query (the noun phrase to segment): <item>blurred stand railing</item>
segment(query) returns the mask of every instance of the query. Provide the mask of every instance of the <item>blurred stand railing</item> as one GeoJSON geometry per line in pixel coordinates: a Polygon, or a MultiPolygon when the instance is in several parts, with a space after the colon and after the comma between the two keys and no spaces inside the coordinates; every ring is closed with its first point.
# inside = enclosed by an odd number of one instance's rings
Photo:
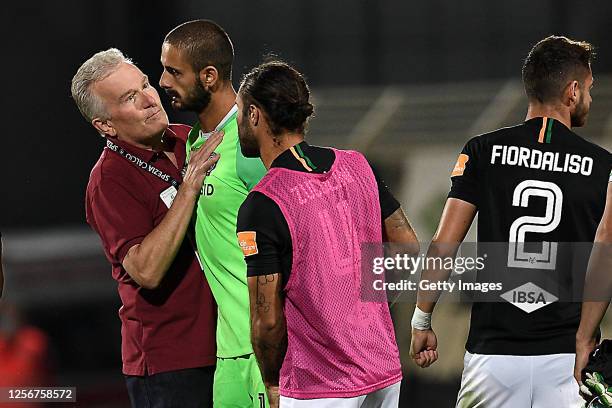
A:
{"type": "MultiPolygon", "coordinates": [[[[310,123],[308,137],[313,143],[358,149],[371,157],[390,161],[399,160],[416,145],[446,144],[462,145],[469,137],[505,126],[511,126],[524,120],[527,102],[520,80],[499,80],[493,81],[407,85],[376,87],[353,87],[314,89],[313,93],[317,115],[310,123]]],[[[596,75],[595,85],[591,92],[593,99],[587,125],[577,130],[579,134],[590,140],[606,145],[612,134],[612,75],[596,75]]]]}

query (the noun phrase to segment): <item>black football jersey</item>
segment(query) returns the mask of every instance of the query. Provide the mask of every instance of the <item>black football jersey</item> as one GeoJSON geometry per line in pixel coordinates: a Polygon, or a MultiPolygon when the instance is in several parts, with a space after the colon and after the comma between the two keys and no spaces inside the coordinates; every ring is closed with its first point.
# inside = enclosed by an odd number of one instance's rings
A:
{"type": "Polygon", "coordinates": [[[478,281],[503,281],[504,298],[498,295],[497,301],[475,302],[472,307],[471,326],[466,348],[469,352],[483,354],[533,355],[575,352],[575,335],[580,319],[580,303],[575,301],[576,293],[581,291],[588,257],[588,243],[592,243],[605,206],[606,192],[612,164],[612,158],[608,151],[578,136],[560,122],[551,118],[537,117],[518,125],[475,137],[468,141],[461,153],[451,176],[452,184],[449,196],[474,204],[478,210],[478,240],[479,254],[488,249],[495,255],[488,257],[485,270],[479,272],[478,281]]]}

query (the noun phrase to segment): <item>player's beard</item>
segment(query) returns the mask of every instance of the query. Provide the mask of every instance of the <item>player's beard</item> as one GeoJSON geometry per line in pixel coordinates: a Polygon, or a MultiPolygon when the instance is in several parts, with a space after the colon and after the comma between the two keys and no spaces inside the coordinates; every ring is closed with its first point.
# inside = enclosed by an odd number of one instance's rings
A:
{"type": "Polygon", "coordinates": [[[584,94],[581,93],[580,99],[575,107],[574,111],[571,115],[571,127],[580,127],[585,125],[589,111],[589,108],[584,101],[584,94]]]}
{"type": "Polygon", "coordinates": [[[260,150],[252,128],[251,127],[247,116],[244,114],[241,123],[238,127],[239,136],[239,140],[241,151],[244,157],[251,158],[255,158],[260,157],[260,150]]]}
{"type": "MultiPolygon", "coordinates": [[[[187,94],[179,100],[177,104],[171,104],[174,108],[180,111],[189,111],[199,113],[203,111],[209,104],[211,100],[211,92],[205,89],[202,85],[200,81],[196,80],[195,84],[192,88],[188,90],[187,94]]],[[[175,94],[169,96],[179,96],[175,94]]]]}

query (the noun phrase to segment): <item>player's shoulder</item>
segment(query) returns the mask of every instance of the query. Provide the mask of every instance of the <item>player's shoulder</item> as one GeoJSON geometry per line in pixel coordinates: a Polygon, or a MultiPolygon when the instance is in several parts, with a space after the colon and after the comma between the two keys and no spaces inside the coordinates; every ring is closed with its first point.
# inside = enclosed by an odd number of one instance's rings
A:
{"type": "Polygon", "coordinates": [[[349,150],[329,148],[321,148],[328,152],[328,157],[331,157],[331,162],[335,161],[337,157],[337,153],[344,155],[348,160],[353,161],[360,161],[365,164],[371,169],[376,172],[372,163],[369,159],[364,153],[357,150],[349,150]]]}
{"type": "Polygon", "coordinates": [[[504,127],[491,131],[474,136],[470,141],[471,143],[484,145],[497,143],[503,141],[507,139],[513,139],[520,135],[525,134],[525,129],[524,124],[518,124],[516,125],[504,127]]]}
{"type": "Polygon", "coordinates": [[[243,230],[246,228],[252,228],[254,224],[265,223],[268,216],[274,216],[277,205],[273,200],[264,194],[258,191],[251,191],[239,208],[237,220],[237,231],[243,230]]]}
{"type": "Polygon", "coordinates": [[[312,146],[312,148],[320,149],[320,151],[324,151],[332,153],[335,155],[339,152],[340,154],[344,154],[348,156],[364,158],[365,159],[366,158],[365,154],[357,150],[345,149],[337,149],[332,147],[328,147],[312,146]]]}
{"type": "Polygon", "coordinates": [[[258,191],[252,191],[248,193],[246,198],[241,205],[239,211],[239,217],[242,216],[249,217],[256,216],[257,211],[259,206],[263,204],[265,205],[268,201],[272,201],[266,195],[258,191]]]}
{"type": "Polygon", "coordinates": [[[575,142],[581,146],[581,150],[587,152],[596,157],[606,158],[610,159],[611,155],[610,151],[603,147],[595,143],[584,138],[576,133],[572,131],[575,136],[575,142]]]}
{"type": "Polygon", "coordinates": [[[490,150],[493,145],[500,144],[516,144],[530,137],[529,129],[526,129],[524,122],[516,125],[504,127],[474,136],[467,141],[465,145],[465,150],[474,153],[482,151],[490,150]]]}

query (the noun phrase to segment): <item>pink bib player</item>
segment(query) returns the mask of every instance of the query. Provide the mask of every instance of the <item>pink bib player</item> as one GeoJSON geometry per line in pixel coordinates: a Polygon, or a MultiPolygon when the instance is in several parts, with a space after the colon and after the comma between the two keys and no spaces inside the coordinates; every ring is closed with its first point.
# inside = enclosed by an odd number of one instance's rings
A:
{"type": "Polygon", "coordinates": [[[361,269],[361,243],[382,243],[381,213],[376,180],[368,163],[359,152],[334,150],[336,157],[332,168],[325,174],[306,173],[283,168],[272,168],[254,189],[274,200],[282,212],[288,224],[293,244],[293,260],[290,278],[286,285],[285,313],[288,333],[288,348],[280,374],[280,392],[282,396],[301,399],[332,398],[349,398],[371,393],[400,381],[402,377],[399,355],[388,305],[384,303],[365,302],[360,299],[361,269]]]}

